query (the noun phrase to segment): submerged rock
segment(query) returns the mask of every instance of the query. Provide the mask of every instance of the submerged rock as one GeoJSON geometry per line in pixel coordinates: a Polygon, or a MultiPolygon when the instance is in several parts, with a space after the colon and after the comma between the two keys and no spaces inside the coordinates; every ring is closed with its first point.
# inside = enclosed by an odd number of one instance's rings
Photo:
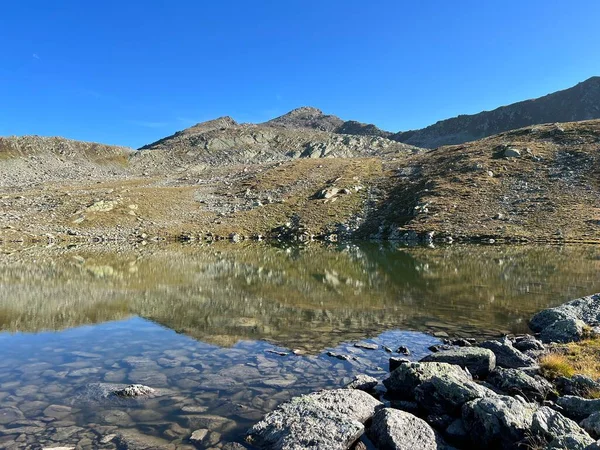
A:
{"type": "Polygon", "coordinates": [[[361,436],[364,430],[363,423],[371,418],[381,403],[363,391],[350,389],[337,389],[310,394],[295,398],[288,402],[281,405],[274,411],[266,415],[264,419],[252,427],[247,434],[247,441],[258,448],[279,449],[297,449],[301,448],[326,449],[346,449],[361,436]]]}
{"type": "Polygon", "coordinates": [[[409,413],[399,410],[389,408],[385,408],[378,411],[375,415],[371,426],[368,431],[368,435],[375,446],[379,449],[411,450],[415,449],[426,450],[434,450],[438,449],[438,438],[432,428],[423,420],[409,413]]]}
{"type": "Polygon", "coordinates": [[[496,360],[494,353],[490,350],[476,347],[460,347],[455,349],[441,351],[427,356],[420,361],[423,362],[437,362],[446,363],[459,366],[468,369],[472,375],[480,378],[484,378],[495,368],[496,360]]]}

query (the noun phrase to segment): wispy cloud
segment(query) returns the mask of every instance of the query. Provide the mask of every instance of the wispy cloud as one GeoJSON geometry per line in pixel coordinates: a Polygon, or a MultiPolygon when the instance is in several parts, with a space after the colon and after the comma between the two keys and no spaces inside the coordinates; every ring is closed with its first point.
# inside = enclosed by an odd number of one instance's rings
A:
{"type": "Polygon", "coordinates": [[[39,60],[41,59],[37,53],[33,53],[32,56],[32,58],[39,60]]]}
{"type": "Polygon", "coordinates": [[[168,126],[169,124],[165,122],[158,122],[139,120],[129,120],[128,123],[138,126],[146,128],[162,128],[168,126]]]}

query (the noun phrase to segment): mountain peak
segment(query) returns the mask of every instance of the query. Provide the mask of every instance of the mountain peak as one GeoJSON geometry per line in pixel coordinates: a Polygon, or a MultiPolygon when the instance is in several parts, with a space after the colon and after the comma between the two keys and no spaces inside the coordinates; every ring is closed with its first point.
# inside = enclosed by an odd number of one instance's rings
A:
{"type": "Polygon", "coordinates": [[[344,122],[336,116],[330,115],[325,115],[322,110],[314,107],[304,106],[292,110],[286,114],[265,122],[265,125],[289,128],[305,128],[332,132],[344,122]]]}

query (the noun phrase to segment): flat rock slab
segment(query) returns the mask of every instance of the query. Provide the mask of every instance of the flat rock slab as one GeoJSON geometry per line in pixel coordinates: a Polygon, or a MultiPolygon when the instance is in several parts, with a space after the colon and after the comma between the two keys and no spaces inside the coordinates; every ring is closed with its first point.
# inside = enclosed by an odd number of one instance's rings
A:
{"type": "Polygon", "coordinates": [[[368,432],[369,437],[375,446],[379,449],[411,450],[415,449],[426,450],[434,450],[438,449],[438,444],[436,434],[429,424],[423,420],[409,413],[396,409],[386,408],[378,411],[375,415],[371,426],[368,432]]]}
{"type": "Polygon", "coordinates": [[[420,361],[423,362],[441,362],[459,366],[468,369],[472,375],[480,378],[484,378],[496,367],[496,358],[494,354],[491,350],[477,347],[463,347],[455,349],[441,351],[427,356],[420,361]]]}
{"type": "Polygon", "coordinates": [[[338,389],[315,393],[294,398],[289,402],[283,404],[250,429],[247,436],[247,441],[258,448],[274,450],[294,450],[309,448],[317,450],[336,449],[345,450],[363,434],[364,430],[363,423],[371,418],[382,404],[367,393],[359,390],[345,389],[338,389]]]}

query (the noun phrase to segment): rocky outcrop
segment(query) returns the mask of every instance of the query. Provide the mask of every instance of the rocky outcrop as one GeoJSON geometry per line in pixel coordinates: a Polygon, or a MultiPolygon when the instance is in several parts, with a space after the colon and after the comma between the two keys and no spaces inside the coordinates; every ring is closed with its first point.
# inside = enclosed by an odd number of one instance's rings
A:
{"type": "Polygon", "coordinates": [[[489,340],[478,344],[478,347],[490,350],[494,353],[496,361],[496,366],[504,368],[511,368],[513,369],[532,366],[536,364],[534,359],[524,354],[513,346],[510,340],[505,338],[500,341],[494,340],[489,340]]]}
{"type": "Polygon", "coordinates": [[[530,328],[535,332],[539,332],[543,342],[570,342],[580,340],[588,330],[589,327],[597,327],[600,323],[600,294],[595,294],[567,302],[557,307],[544,310],[533,316],[529,324],[530,328]]]}
{"type": "Polygon", "coordinates": [[[450,377],[456,380],[467,382],[472,380],[471,376],[459,367],[445,363],[429,362],[420,362],[418,363],[410,362],[400,364],[383,383],[391,395],[411,400],[414,398],[416,388],[425,382],[430,380],[435,377],[450,377]]]}
{"type": "Polygon", "coordinates": [[[587,399],[576,396],[564,396],[558,398],[556,403],[562,410],[566,416],[576,420],[582,420],[588,417],[592,414],[600,411],[600,399],[587,399]]]}
{"type": "Polygon", "coordinates": [[[520,395],[531,401],[544,401],[554,390],[552,384],[543,378],[530,376],[521,370],[515,369],[506,369],[498,367],[489,375],[486,381],[494,387],[510,395],[520,395]]]}

